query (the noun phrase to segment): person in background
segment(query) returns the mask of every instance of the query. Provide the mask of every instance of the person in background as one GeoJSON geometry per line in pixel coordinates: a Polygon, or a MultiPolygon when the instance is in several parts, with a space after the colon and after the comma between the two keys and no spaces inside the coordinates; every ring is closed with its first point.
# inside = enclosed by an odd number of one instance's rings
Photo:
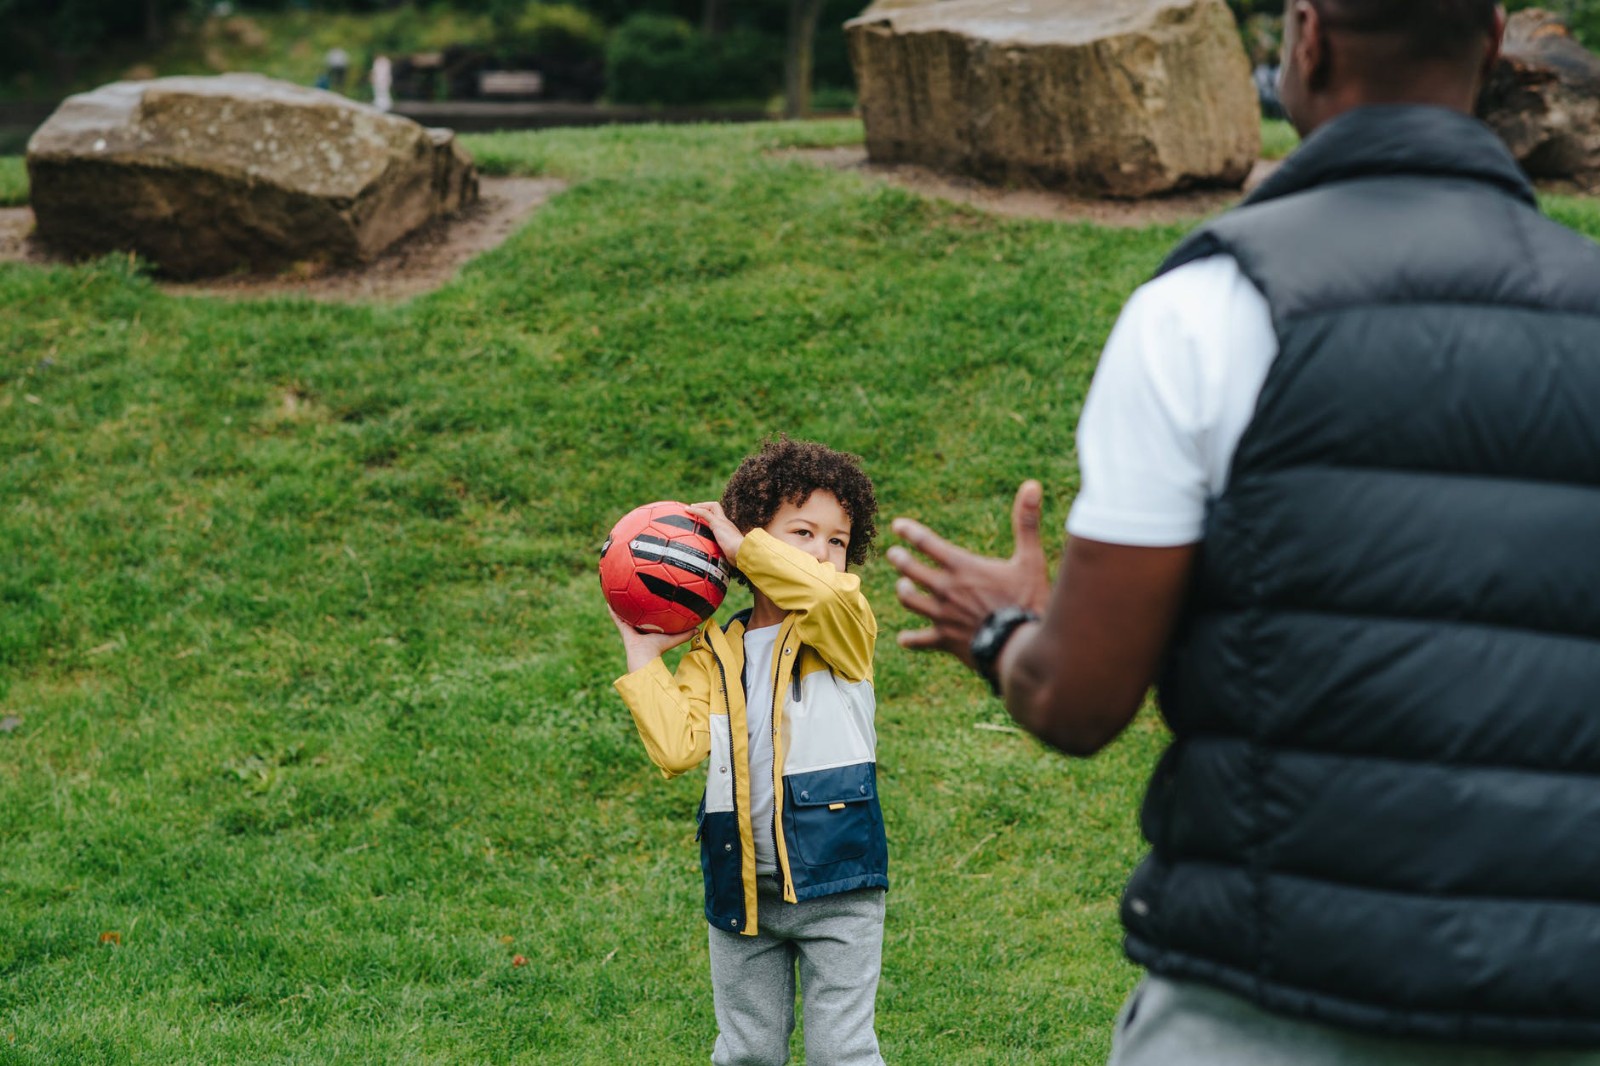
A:
{"type": "Polygon", "coordinates": [[[370,80],[373,93],[373,106],[381,111],[387,112],[393,109],[393,100],[391,95],[392,83],[392,64],[388,56],[379,54],[373,61],[370,76],[370,80]]]}

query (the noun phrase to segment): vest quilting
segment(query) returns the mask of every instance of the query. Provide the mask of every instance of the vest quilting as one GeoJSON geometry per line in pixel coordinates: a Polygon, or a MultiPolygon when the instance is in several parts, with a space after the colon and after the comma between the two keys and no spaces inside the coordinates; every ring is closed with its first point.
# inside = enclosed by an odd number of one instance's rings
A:
{"type": "Polygon", "coordinates": [[[1353,111],[1320,130],[1243,206],[1200,230],[1174,252],[1164,271],[1211,254],[1231,254],[1268,302],[1280,346],[1220,497],[1212,501],[1191,595],[1158,689],[1174,738],[1150,783],[1141,822],[1152,849],[1122,901],[1129,956],[1156,973],[1214,983],[1275,1011],[1393,1035],[1508,1043],[1600,1045],[1600,246],[1544,218],[1510,155],[1482,123],[1438,108],[1398,107],[1353,111]]]}

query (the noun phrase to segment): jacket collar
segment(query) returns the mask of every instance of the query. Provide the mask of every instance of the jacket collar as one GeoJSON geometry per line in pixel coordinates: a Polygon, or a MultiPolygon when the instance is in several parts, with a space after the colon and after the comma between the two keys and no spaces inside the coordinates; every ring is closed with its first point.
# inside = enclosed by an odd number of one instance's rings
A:
{"type": "Polygon", "coordinates": [[[1465,178],[1488,183],[1529,204],[1537,206],[1535,191],[1504,144],[1483,121],[1442,107],[1417,105],[1385,105],[1359,108],[1338,116],[1315,131],[1241,206],[1247,206],[1291,195],[1318,185],[1362,177],[1400,175],[1465,178]]]}

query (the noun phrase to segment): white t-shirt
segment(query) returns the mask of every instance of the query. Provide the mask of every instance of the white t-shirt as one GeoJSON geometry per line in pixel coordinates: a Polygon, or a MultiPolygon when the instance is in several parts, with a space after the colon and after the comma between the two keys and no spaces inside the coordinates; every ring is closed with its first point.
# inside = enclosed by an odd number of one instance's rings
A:
{"type": "Polygon", "coordinates": [[[774,783],[773,698],[773,657],[780,626],[774,625],[746,631],[744,637],[744,673],[748,738],[750,809],[757,873],[773,874],[778,870],[773,826],[775,803],[774,783]]]}
{"type": "Polygon", "coordinates": [[[1251,418],[1278,346],[1267,301],[1230,256],[1219,255],[1186,265],[1144,285],[1127,302],[1101,356],[1076,432],[1082,487],[1068,516],[1067,531],[1072,536],[1125,546],[1173,548],[1202,540],[1207,503],[1223,491],[1237,444],[1251,418]]]}

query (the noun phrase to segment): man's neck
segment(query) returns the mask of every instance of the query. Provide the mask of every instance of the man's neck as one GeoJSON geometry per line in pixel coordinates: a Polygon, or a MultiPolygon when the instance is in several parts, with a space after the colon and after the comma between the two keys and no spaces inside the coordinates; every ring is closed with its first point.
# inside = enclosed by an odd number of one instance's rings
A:
{"type": "Polygon", "coordinates": [[[1440,107],[1470,116],[1476,112],[1477,87],[1457,84],[1409,87],[1403,91],[1390,92],[1371,86],[1354,84],[1331,93],[1317,101],[1316,110],[1308,127],[1300,130],[1302,138],[1309,137],[1316,129],[1349,112],[1365,107],[1407,105],[1440,107]]]}

